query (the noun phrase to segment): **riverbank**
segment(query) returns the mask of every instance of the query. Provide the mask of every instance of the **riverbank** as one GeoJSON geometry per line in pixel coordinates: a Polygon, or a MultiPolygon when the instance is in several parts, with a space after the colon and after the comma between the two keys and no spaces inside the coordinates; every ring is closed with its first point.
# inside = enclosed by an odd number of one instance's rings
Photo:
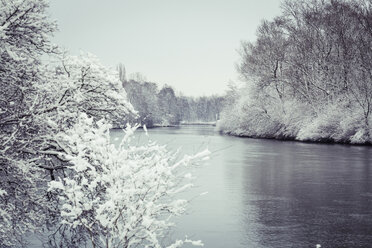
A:
{"type": "Polygon", "coordinates": [[[353,123],[353,125],[344,125],[344,123],[330,122],[325,123],[316,119],[310,119],[313,121],[307,121],[297,122],[287,125],[269,120],[258,125],[247,125],[248,123],[241,122],[240,125],[226,125],[230,122],[222,121],[217,122],[217,130],[221,133],[227,135],[246,138],[263,139],[272,139],[286,141],[294,141],[310,143],[340,144],[359,145],[369,146],[372,145],[372,139],[369,134],[371,131],[364,126],[353,123]]]}
{"type": "Polygon", "coordinates": [[[241,134],[237,134],[233,132],[226,132],[219,130],[218,130],[221,134],[241,138],[262,139],[272,140],[285,141],[293,141],[307,143],[329,144],[340,144],[344,145],[363,146],[372,146],[372,142],[356,143],[352,143],[349,141],[337,141],[333,139],[329,138],[309,139],[304,139],[302,140],[292,136],[268,136],[270,135],[261,136],[247,135],[243,133],[241,134]]]}
{"type": "Polygon", "coordinates": [[[195,122],[183,122],[183,121],[179,124],[182,125],[186,125],[184,126],[193,125],[205,125],[212,126],[216,126],[216,121],[208,122],[197,121],[195,122]]]}
{"type": "Polygon", "coordinates": [[[308,138],[304,138],[302,139],[295,136],[288,135],[282,134],[284,133],[273,134],[269,134],[255,135],[249,134],[242,130],[229,131],[219,130],[217,125],[217,127],[218,131],[222,134],[237,137],[243,138],[262,139],[274,140],[287,141],[294,141],[306,143],[332,144],[354,145],[355,146],[372,146],[372,142],[371,141],[359,142],[352,142],[348,139],[336,140],[330,137],[326,137],[308,138]]]}
{"type": "MultiPolygon", "coordinates": [[[[215,121],[213,122],[180,122],[180,124],[155,124],[151,126],[146,126],[147,129],[157,128],[172,127],[190,126],[216,126],[216,122],[215,121]]],[[[122,127],[116,126],[111,129],[122,129],[126,127],[122,127]]],[[[141,129],[144,127],[142,126],[137,127],[140,129],[141,129]]]]}

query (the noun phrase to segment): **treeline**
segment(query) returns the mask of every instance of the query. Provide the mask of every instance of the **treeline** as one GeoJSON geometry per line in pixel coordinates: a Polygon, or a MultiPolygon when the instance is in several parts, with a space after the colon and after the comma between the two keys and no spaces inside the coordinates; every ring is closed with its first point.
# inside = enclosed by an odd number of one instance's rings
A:
{"type": "Polygon", "coordinates": [[[242,42],[240,53],[241,60],[237,67],[241,76],[247,83],[243,89],[232,88],[228,94],[227,105],[223,112],[220,128],[223,132],[243,136],[337,142],[350,143],[371,143],[372,79],[372,1],[364,0],[322,0],[300,1],[289,0],[282,3],[282,14],[271,21],[264,20],[257,30],[257,40],[253,42],[242,42]]]}
{"type": "Polygon", "coordinates": [[[131,121],[139,123],[148,127],[159,126],[177,125],[183,122],[212,122],[218,119],[224,103],[224,97],[213,95],[214,96],[190,97],[181,95],[177,95],[172,87],[166,85],[159,89],[157,83],[148,82],[141,80],[127,80],[123,74],[125,71],[124,67],[120,65],[118,70],[129,101],[138,112],[138,117],[131,121]]]}

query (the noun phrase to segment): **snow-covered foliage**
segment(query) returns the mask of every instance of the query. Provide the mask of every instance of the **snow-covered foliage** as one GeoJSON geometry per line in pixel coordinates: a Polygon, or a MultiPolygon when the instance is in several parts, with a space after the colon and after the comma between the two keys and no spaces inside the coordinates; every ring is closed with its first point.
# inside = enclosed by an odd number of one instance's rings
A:
{"type": "Polygon", "coordinates": [[[229,102],[223,112],[219,127],[224,132],[236,135],[272,138],[285,138],[312,141],[323,141],[364,144],[372,142],[371,128],[372,98],[371,51],[372,34],[369,28],[372,6],[365,1],[329,1],[315,0],[310,2],[290,0],[282,3],[282,14],[271,21],[263,21],[257,31],[257,39],[254,43],[243,42],[241,48],[241,59],[238,68],[243,79],[247,81],[247,86],[238,93],[234,100],[229,102]]]}
{"type": "MultiPolygon", "coordinates": [[[[127,135],[120,147],[115,147],[109,143],[108,130],[111,124],[118,126],[124,125],[127,119],[137,115],[128,101],[117,72],[102,65],[96,57],[90,54],[72,56],[60,52],[49,40],[57,26],[46,15],[47,2],[43,0],[15,0],[11,1],[0,1],[0,247],[18,247],[27,246],[27,234],[46,234],[50,239],[44,246],[67,247],[78,247],[88,240],[95,246],[116,247],[128,247],[134,245],[158,245],[158,239],[170,225],[169,216],[182,213],[186,202],[172,198],[179,189],[186,189],[177,176],[180,168],[192,162],[197,157],[189,157],[176,163],[165,148],[154,144],[139,147],[131,146],[127,143],[134,128],[127,127],[127,135]],[[50,58],[46,65],[42,63],[41,57],[50,58]]],[[[197,245],[202,243],[186,239],[176,244],[193,242],[197,245]]]]}
{"type": "Polygon", "coordinates": [[[245,88],[240,89],[240,95],[236,98],[234,102],[227,105],[221,115],[221,119],[218,123],[218,129],[225,133],[238,136],[243,136],[261,138],[292,139],[302,141],[333,142],[360,144],[371,143],[372,139],[368,136],[371,130],[365,123],[364,115],[361,109],[355,105],[351,105],[349,99],[341,99],[332,103],[323,106],[316,114],[310,104],[294,99],[286,99],[281,103],[279,98],[261,91],[259,95],[252,84],[245,88]]]}
{"type": "MultiPolygon", "coordinates": [[[[109,130],[110,126],[103,121],[95,122],[83,113],[76,124],[70,129],[56,135],[64,147],[68,147],[69,153],[64,155],[71,165],[64,171],[68,176],[49,183],[51,192],[56,192],[59,196],[58,201],[61,211],[62,225],[72,229],[79,228],[80,234],[86,237],[94,247],[135,247],[139,245],[143,247],[161,247],[160,239],[164,237],[166,231],[172,224],[169,218],[184,212],[187,200],[175,199],[175,195],[192,185],[189,183],[180,181],[186,172],[184,167],[209,155],[208,151],[192,156],[188,156],[181,160],[176,162],[173,154],[168,153],[164,146],[160,146],[154,143],[136,147],[128,144],[136,128],[128,126],[125,130],[126,134],[118,148],[110,143],[109,130]]],[[[179,247],[174,245],[170,247],[179,247]]]]}
{"type": "Polygon", "coordinates": [[[325,106],[323,111],[321,112],[304,126],[300,130],[297,136],[297,140],[314,141],[332,141],[344,143],[361,144],[370,143],[371,141],[368,132],[368,126],[366,126],[361,109],[355,106],[352,107],[344,105],[348,103],[347,99],[342,101],[325,106]]]}
{"type": "Polygon", "coordinates": [[[14,1],[0,1],[0,169],[0,246],[9,246],[23,244],[24,232],[32,232],[45,222],[45,214],[48,210],[47,198],[41,192],[40,187],[45,181],[45,172],[38,167],[38,162],[42,159],[34,155],[35,149],[31,144],[35,142],[40,147],[40,140],[36,141],[39,134],[38,124],[34,123],[34,114],[32,110],[35,98],[35,86],[40,78],[38,67],[40,63],[39,54],[54,52],[54,46],[49,42],[49,38],[56,27],[54,23],[50,22],[45,14],[46,2],[42,0],[16,0],[14,1]]]}
{"type": "Polygon", "coordinates": [[[88,53],[83,53],[78,56],[62,56],[62,66],[58,68],[55,77],[56,81],[55,86],[60,87],[57,92],[64,92],[64,98],[59,101],[67,104],[69,109],[74,108],[73,112],[79,111],[95,117],[99,119],[103,118],[117,122],[114,124],[123,124],[124,120],[124,116],[127,116],[135,112],[132,106],[126,99],[126,93],[122,85],[116,70],[108,68],[102,65],[97,57],[88,53]],[[68,99],[72,97],[75,98],[71,101],[68,99]],[[74,105],[69,104],[72,101],[74,105]]]}
{"type": "MultiPolygon", "coordinates": [[[[52,180],[62,173],[64,168],[68,166],[68,161],[63,154],[67,154],[68,150],[57,138],[56,133],[69,129],[76,123],[80,114],[85,113],[97,120],[103,118],[112,123],[123,124],[127,115],[134,114],[134,110],[126,98],[125,92],[116,76],[116,72],[105,67],[93,56],[88,54],[83,56],[69,56],[63,59],[57,67],[34,66],[29,69],[36,76],[32,78],[20,78],[21,85],[21,92],[15,89],[15,94],[9,94],[8,90],[13,90],[13,86],[17,79],[5,78],[11,83],[3,84],[4,98],[9,100],[3,104],[5,110],[2,114],[1,125],[1,150],[0,157],[2,165],[0,188],[6,192],[0,197],[2,198],[3,220],[0,225],[7,225],[1,228],[4,236],[3,241],[8,242],[6,237],[20,239],[26,231],[31,232],[33,228],[38,229],[48,221],[55,221],[47,214],[52,211],[54,217],[58,216],[58,211],[48,199],[50,195],[45,191],[48,180],[52,180]]],[[[11,244],[14,240],[4,244],[11,244]]],[[[11,62],[6,60],[5,65],[11,62]]]]}
{"type": "Polygon", "coordinates": [[[230,93],[233,97],[222,113],[221,115],[221,119],[218,123],[218,128],[223,131],[230,134],[239,136],[260,137],[269,138],[274,137],[289,138],[297,135],[299,124],[305,122],[306,112],[304,106],[296,101],[289,101],[282,105],[280,100],[272,90],[268,89],[264,91],[258,89],[253,85],[248,85],[241,89],[234,89],[236,93],[230,93]]]}

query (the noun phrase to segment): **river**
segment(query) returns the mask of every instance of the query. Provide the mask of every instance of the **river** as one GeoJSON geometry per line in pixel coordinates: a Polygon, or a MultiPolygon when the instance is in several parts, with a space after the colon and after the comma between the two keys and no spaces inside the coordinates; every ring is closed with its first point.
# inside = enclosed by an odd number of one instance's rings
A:
{"type": "MultiPolygon", "coordinates": [[[[190,169],[196,177],[194,182],[195,187],[183,197],[192,198],[187,214],[176,219],[176,226],[171,235],[174,239],[186,235],[195,240],[201,239],[206,247],[216,248],[279,247],[315,247],[318,243],[325,247],[372,247],[372,147],[307,143],[258,139],[240,138],[221,135],[211,126],[184,126],[178,127],[149,129],[149,138],[161,144],[166,144],[171,151],[181,147],[183,152],[190,154],[200,151],[207,147],[212,152],[211,159],[202,165],[190,169]],[[204,192],[209,192],[200,196],[204,192]]],[[[112,130],[112,136],[119,138],[124,134],[119,130],[112,130]]],[[[137,130],[137,139],[147,139],[142,130],[137,130]]]]}

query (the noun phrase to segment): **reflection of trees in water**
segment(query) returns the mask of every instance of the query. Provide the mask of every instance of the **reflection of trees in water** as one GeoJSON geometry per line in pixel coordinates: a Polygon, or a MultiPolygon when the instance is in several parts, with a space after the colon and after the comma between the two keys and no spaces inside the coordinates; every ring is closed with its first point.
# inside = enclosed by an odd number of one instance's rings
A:
{"type": "MultiPolygon", "coordinates": [[[[347,245],[353,247],[357,245],[368,245],[372,242],[371,201],[367,198],[372,196],[370,181],[371,174],[370,167],[372,159],[369,147],[354,147],[270,141],[265,140],[261,141],[253,141],[252,145],[247,146],[242,174],[244,191],[242,195],[243,199],[242,225],[246,235],[245,243],[257,242],[263,247],[285,247],[293,245],[300,247],[312,247],[319,243],[327,247],[337,246],[341,247],[347,245]]],[[[248,139],[246,143],[252,143],[248,139]]]]}

